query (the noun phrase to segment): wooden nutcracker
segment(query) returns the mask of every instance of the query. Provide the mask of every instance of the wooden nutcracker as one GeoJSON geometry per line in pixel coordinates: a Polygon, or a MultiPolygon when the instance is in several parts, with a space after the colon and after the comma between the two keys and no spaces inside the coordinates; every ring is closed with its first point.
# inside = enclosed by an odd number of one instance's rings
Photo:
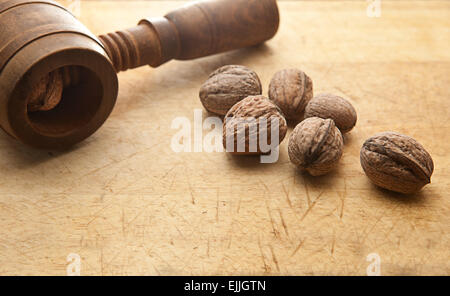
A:
{"type": "Polygon", "coordinates": [[[171,59],[188,60],[259,44],[273,37],[278,30],[279,18],[276,0],[206,0],[192,3],[169,13],[164,17],[141,20],[137,26],[129,29],[96,37],[65,8],[53,1],[11,0],[0,0],[0,125],[9,135],[30,146],[45,149],[63,149],[79,142],[93,134],[106,121],[114,106],[118,91],[117,72],[146,65],[157,67],[171,59]]]}

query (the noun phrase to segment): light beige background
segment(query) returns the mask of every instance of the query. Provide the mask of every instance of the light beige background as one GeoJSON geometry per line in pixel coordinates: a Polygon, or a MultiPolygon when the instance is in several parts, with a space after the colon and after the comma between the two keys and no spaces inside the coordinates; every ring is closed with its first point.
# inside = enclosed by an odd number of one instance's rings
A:
{"type": "MultiPolygon", "coordinates": [[[[34,274],[65,275],[69,252],[81,255],[81,275],[366,275],[367,254],[375,252],[381,256],[381,272],[385,275],[449,275],[450,145],[449,129],[450,91],[450,1],[392,1],[382,0],[382,18],[366,17],[366,1],[284,1],[279,3],[281,14],[280,32],[264,46],[187,62],[172,62],[157,69],[147,67],[120,74],[120,93],[115,110],[102,129],[89,139],[66,153],[53,153],[29,149],[0,133],[0,275],[34,274]],[[259,72],[266,94],[268,84],[275,71],[288,67],[299,67],[314,79],[316,93],[326,91],[342,95],[353,102],[359,114],[358,126],[346,138],[345,152],[338,168],[326,177],[314,178],[299,173],[288,161],[286,140],[282,145],[279,163],[261,166],[256,158],[237,158],[221,153],[173,153],[170,147],[171,138],[177,131],[170,128],[172,120],[180,115],[193,119],[193,110],[202,107],[198,98],[198,88],[213,69],[226,64],[243,64],[259,72]],[[366,138],[384,130],[393,130],[410,135],[422,143],[434,158],[436,168],[431,183],[419,194],[407,197],[376,189],[363,173],[359,163],[359,149],[366,138]]],[[[142,17],[159,16],[184,3],[173,1],[82,1],[80,19],[96,34],[132,26],[142,17]]]]}

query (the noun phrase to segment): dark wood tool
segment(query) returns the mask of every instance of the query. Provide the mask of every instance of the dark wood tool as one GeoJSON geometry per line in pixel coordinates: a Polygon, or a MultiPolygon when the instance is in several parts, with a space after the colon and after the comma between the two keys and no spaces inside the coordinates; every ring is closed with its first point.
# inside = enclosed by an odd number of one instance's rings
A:
{"type": "Polygon", "coordinates": [[[227,51],[259,44],[273,37],[278,30],[279,18],[276,0],[207,0],[191,3],[160,18],[144,19],[135,27],[125,30],[96,37],[62,6],[52,1],[12,0],[0,0],[0,125],[9,135],[30,146],[47,149],[63,149],[79,142],[93,134],[109,116],[114,106],[118,91],[117,72],[146,65],[157,67],[171,59],[184,60],[193,59],[227,51]]]}

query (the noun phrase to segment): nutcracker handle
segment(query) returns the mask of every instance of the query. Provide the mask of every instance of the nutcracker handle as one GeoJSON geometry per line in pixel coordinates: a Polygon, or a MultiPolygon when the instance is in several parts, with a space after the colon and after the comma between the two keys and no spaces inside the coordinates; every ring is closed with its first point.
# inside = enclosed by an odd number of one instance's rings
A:
{"type": "Polygon", "coordinates": [[[276,0],[204,0],[202,1],[194,2],[169,13],[163,17],[146,19],[140,21],[138,25],[132,28],[117,32],[99,36],[117,72],[146,65],[157,67],[172,59],[183,60],[193,59],[223,52],[256,45],[270,39],[276,34],[279,24],[279,13],[276,0]]]}

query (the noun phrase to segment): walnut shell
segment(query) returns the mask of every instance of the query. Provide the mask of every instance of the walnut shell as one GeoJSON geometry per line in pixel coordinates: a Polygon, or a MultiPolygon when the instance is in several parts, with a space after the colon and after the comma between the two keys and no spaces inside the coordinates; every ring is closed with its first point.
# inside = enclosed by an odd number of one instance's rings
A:
{"type": "Polygon", "coordinates": [[[225,115],[231,107],[248,96],[259,95],[262,93],[262,88],[260,80],[257,74],[247,67],[236,65],[229,65],[220,68],[213,72],[205,83],[201,87],[199,95],[202,103],[206,110],[213,113],[221,115],[225,115]]]}
{"type": "Polygon", "coordinates": [[[61,100],[64,86],[62,76],[59,70],[57,70],[50,73],[41,79],[31,90],[27,98],[26,97],[28,111],[32,112],[39,111],[46,111],[50,110],[54,108],[58,105],[61,100]]]}
{"type": "Polygon", "coordinates": [[[357,120],[357,115],[356,111],[350,102],[343,98],[339,96],[325,93],[326,94],[320,94],[316,96],[310,101],[306,107],[305,112],[305,118],[314,117],[319,117],[325,119],[329,118],[333,120],[342,133],[346,133],[352,130],[356,124],[357,120]]]}
{"type": "Polygon", "coordinates": [[[269,97],[274,103],[278,105],[287,119],[300,121],[303,117],[304,111],[306,106],[313,96],[313,82],[303,71],[296,69],[286,69],[278,72],[274,75],[270,83],[269,90],[269,97]]]}
{"type": "Polygon", "coordinates": [[[234,154],[254,154],[256,155],[271,152],[269,151],[261,151],[259,142],[263,132],[265,133],[268,146],[272,143],[272,120],[276,120],[278,125],[278,143],[282,142],[286,135],[287,129],[287,124],[285,119],[279,109],[274,103],[264,96],[252,96],[248,97],[234,105],[225,116],[223,128],[223,144],[227,152],[234,154]],[[239,151],[238,142],[240,138],[245,139],[245,146],[244,151],[239,151]],[[227,141],[232,141],[233,145],[232,149],[227,149],[227,141]],[[265,123],[258,121],[263,118],[267,119],[265,123]]]}
{"type": "Polygon", "coordinates": [[[417,141],[410,137],[394,132],[384,132],[376,135],[370,138],[364,143],[360,153],[360,157],[361,165],[369,179],[375,184],[380,187],[393,191],[406,194],[410,194],[420,191],[422,187],[431,182],[431,178],[434,168],[433,160],[427,151],[417,141]]]}
{"type": "Polygon", "coordinates": [[[343,139],[342,135],[335,125],[334,121],[330,119],[324,119],[316,117],[306,119],[296,126],[291,135],[288,146],[288,152],[290,161],[302,170],[305,170],[314,176],[324,175],[333,169],[340,159],[343,153],[343,139]]]}

